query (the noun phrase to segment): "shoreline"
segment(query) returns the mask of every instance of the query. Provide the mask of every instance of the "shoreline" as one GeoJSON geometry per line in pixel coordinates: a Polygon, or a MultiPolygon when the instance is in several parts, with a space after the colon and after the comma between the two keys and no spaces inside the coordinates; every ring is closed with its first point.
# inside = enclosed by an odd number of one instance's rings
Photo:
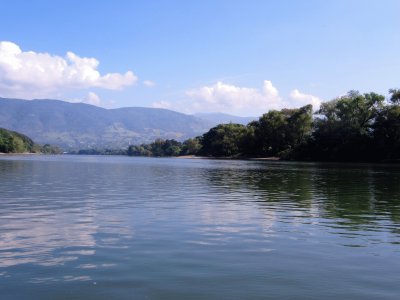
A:
{"type": "Polygon", "coordinates": [[[393,165],[400,165],[400,159],[387,160],[377,161],[335,161],[313,160],[287,160],[277,157],[210,157],[204,156],[186,155],[181,156],[177,156],[174,158],[185,159],[199,159],[222,160],[238,160],[257,161],[280,162],[290,162],[309,163],[313,163],[336,164],[344,164],[348,165],[355,164],[370,164],[393,165]]]}
{"type": "MultiPolygon", "coordinates": [[[[235,160],[275,162],[289,162],[287,161],[296,162],[321,163],[326,163],[355,164],[373,164],[396,165],[400,165],[400,159],[393,159],[377,161],[335,161],[313,160],[287,160],[277,157],[246,157],[242,156],[236,157],[217,157],[207,156],[185,155],[181,156],[163,156],[163,158],[191,159],[195,159],[224,160],[235,160]]],[[[22,153],[8,153],[0,152],[1,157],[11,156],[9,157],[26,156],[57,155],[57,156],[64,155],[82,155],[80,154],[73,154],[65,153],[61,154],[39,153],[26,152],[22,153]]],[[[113,154],[85,154],[83,155],[96,156],[114,156],[113,154]]],[[[115,156],[139,157],[149,157],[158,158],[151,156],[135,156],[123,155],[119,154],[115,156]]]]}
{"type": "Polygon", "coordinates": [[[190,155],[183,155],[181,156],[176,156],[176,158],[187,159],[212,159],[219,160],[217,159],[226,160],[247,160],[266,161],[277,161],[282,160],[278,157],[214,157],[190,155]]]}
{"type": "Polygon", "coordinates": [[[31,155],[40,155],[43,153],[34,153],[30,152],[16,153],[8,153],[0,152],[0,155],[13,156],[31,155]]]}

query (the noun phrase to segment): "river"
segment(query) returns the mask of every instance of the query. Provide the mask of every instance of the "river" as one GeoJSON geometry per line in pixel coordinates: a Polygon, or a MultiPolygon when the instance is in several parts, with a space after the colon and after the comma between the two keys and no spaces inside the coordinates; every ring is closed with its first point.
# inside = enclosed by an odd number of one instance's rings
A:
{"type": "Polygon", "coordinates": [[[16,299],[294,299],[398,299],[400,292],[400,166],[357,164],[332,164],[165,158],[140,158],[112,156],[31,156],[0,156],[0,296],[1,300],[16,299]]]}

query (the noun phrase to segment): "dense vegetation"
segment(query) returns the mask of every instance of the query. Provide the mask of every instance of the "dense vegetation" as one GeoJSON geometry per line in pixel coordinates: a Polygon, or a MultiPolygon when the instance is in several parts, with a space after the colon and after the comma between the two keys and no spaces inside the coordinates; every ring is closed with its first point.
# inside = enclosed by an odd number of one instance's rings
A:
{"type": "Polygon", "coordinates": [[[182,143],[175,140],[166,140],[158,139],[151,144],[131,145],[128,149],[127,154],[131,156],[153,156],[160,157],[169,156],[192,155],[198,154],[201,147],[199,138],[192,138],[187,140],[182,143]]]}
{"type": "Polygon", "coordinates": [[[14,131],[10,131],[2,128],[0,128],[0,152],[5,153],[14,153],[31,152],[35,152],[39,150],[39,149],[32,140],[28,137],[24,135],[14,131]]]}
{"type": "Polygon", "coordinates": [[[40,153],[53,154],[57,154],[62,152],[60,148],[52,146],[47,144],[43,146],[41,146],[33,142],[33,140],[26,136],[20,133],[2,128],[0,128],[0,153],[40,153]]]}
{"type": "Polygon", "coordinates": [[[293,157],[297,159],[338,161],[373,161],[396,160],[400,159],[400,90],[390,90],[391,97],[386,102],[384,96],[373,93],[360,94],[354,91],[349,92],[347,95],[322,104],[313,123],[313,127],[310,136],[306,139],[304,144],[294,150],[293,157]]]}
{"type": "Polygon", "coordinates": [[[361,94],[356,91],[351,91],[346,95],[322,104],[318,111],[313,115],[311,104],[297,109],[272,110],[261,116],[258,121],[250,122],[247,126],[238,124],[220,124],[201,136],[181,143],[174,140],[157,140],[150,144],[143,144],[139,146],[129,146],[127,155],[164,156],[173,156],[194,154],[199,155],[217,157],[278,157],[284,159],[336,161],[375,161],[400,160],[400,90],[390,89],[390,99],[385,100],[384,96],[374,93],[361,94]]]}
{"type": "Polygon", "coordinates": [[[68,152],[69,154],[88,155],[127,155],[127,150],[125,149],[112,149],[104,148],[106,149],[101,148],[98,148],[94,149],[83,149],[76,151],[72,151],[68,152]]]}

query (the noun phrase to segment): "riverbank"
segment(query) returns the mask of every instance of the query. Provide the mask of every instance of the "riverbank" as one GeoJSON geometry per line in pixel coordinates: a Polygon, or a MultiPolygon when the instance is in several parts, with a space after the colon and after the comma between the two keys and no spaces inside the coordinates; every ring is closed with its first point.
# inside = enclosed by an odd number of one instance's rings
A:
{"type": "Polygon", "coordinates": [[[29,155],[39,155],[43,153],[34,153],[30,152],[14,153],[8,153],[0,152],[0,155],[14,156],[29,155]]]}
{"type": "Polygon", "coordinates": [[[275,161],[282,160],[278,157],[218,157],[206,156],[186,155],[181,155],[183,156],[178,156],[175,158],[190,159],[213,159],[236,160],[234,159],[243,160],[247,160],[266,161],[275,161]]]}

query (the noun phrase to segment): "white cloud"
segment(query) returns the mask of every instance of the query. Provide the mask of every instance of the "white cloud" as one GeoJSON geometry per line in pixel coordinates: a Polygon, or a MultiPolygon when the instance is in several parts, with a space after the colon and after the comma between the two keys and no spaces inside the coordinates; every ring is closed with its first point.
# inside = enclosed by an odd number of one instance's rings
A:
{"type": "Polygon", "coordinates": [[[232,113],[253,114],[259,115],[269,109],[277,109],[281,100],[277,90],[270,81],[264,81],[262,92],[254,88],[240,87],[221,82],[218,82],[214,85],[192,90],[186,92],[186,95],[191,99],[192,107],[195,110],[202,109],[208,112],[224,111],[232,113]]]}
{"type": "Polygon", "coordinates": [[[143,83],[146,87],[154,87],[156,85],[155,82],[148,80],[144,80],[143,83]]]}
{"type": "Polygon", "coordinates": [[[174,109],[173,105],[169,102],[165,101],[157,101],[159,102],[155,102],[150,105],[154,108],[159,108],[170,109],[174,109]]]}
{"type": "Polygon", "coordinates": [[[101,100],[99,96],[93,92],[89,92],[83,102],[84,103],[90,104],[92,105],[101,106],[101,100]]]}
{"type": "Polygon", "coordinates": [[[115,108],[120,106],[116,106],[117,102],[116,100],[108,98],[105,99],[99,96],[95,93],[90,91],[86,95],[82,96],[74,97],[62,98],[64,97],[57,98],[60,100],[72,103],[83,103],[100,107],[102,108],[111,109],[115,108]]]}
{"type": "Polygon", "coordinates": [[[204,112],[221,112],[244,116],[259,116],[270,110],[278,109],[299,107],[308,104],[319,105],[320,99],[311,95],[303,94],[297,90],[293,90],[287,100],[283,99],[280,95],[276,87],[274,87],[271,81],[265,80],[262,89],[258,89],[245,87],[241,87],[221,82],[212,85],[190,90],[186,92],[186,100],[174,102],[162,101],[153,103],[153,107],[169,108],[187,113],[204,112]]]}
{"type": "Polygon", "coordinates": [[[323,101],[319,98],[315,96],[309,94],[305,94],[301,93],[298,89],[294,89],[290,94],[290,98],[292,99],[292,103],[297,107],[303,106],[308,104],[312,104],[314,110],[318,110],[322,102],[323,101]]]}
{"type": "Polygon", "coordinates": [[[190,90],[185,93],[189,100],[179,105],[180,110],[190,113],[197,112],[222,112],[245,116],[249,116],[253,115],[258,116],[271,109],[278,109],[281,101],[278,91],[272,84],[271,82],[266,80],[264,82],[262,90],[253,88],[243,87],[227,84],[220,81],[213,85],[190,90]]]}
{"type": "Polygon", "coordinates": [[[12,97],[44,97],[57,94],[64,90],[75,89],[83,89],[93,87],[116,90],[132,85],[137,81],[137,78],[131,70],[124,74],[116,73],[109,73],[101,75],[97,68],[99,64],[98,59],[81,57],[71,52],[67,52],[66,56],[62,57],[45,53],[38,53],[31,51],[22,51],[19,46],[11,42],[4,41],[0,43],[0,95],[12,97]]]}

